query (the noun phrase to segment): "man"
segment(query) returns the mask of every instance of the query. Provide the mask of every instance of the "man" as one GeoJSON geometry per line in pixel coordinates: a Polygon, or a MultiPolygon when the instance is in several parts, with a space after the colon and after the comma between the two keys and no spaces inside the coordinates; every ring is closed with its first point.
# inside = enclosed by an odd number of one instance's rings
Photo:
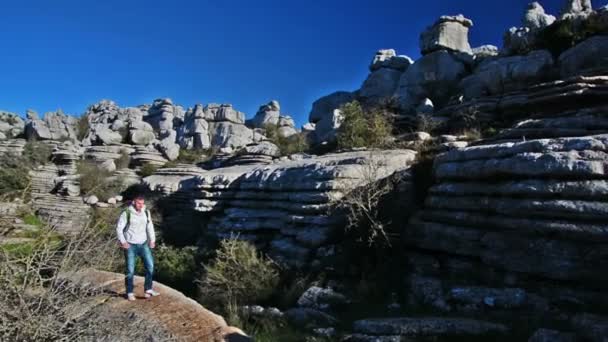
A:
{"type": "Polygon", "coordinates": [[[142,257],[145,269],[145,273],[144,292],[147,299],[161,294],[153,290],[153,278],[154,263],[151,249],[155,249],[155,236],[153,223],[151,219],[149,211],[145,208],[145,201],[143,196],[137,196],[133,201],[122,213],[119,218],[116,229],[119,242],[124,251],[126,262],[126,272],[125,283],[127,299],[133,302],[136,298],[133,292],[133,280],[135,269],[136,256],[142,257]]]}

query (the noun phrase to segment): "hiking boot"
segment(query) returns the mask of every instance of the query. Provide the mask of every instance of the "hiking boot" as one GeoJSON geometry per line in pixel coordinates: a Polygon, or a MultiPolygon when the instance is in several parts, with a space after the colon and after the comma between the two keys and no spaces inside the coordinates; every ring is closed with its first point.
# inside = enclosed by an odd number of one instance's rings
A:
{"type": "Polygon", "coordinates": [[[159,296],[160,294],[159,292],[152,290],[154,289],[150,289],[145,291],[145,298],[148,299],[152,297],[159,296]]]}
{"type": "Polygon", "coordinates": [[[135,293],[128,293],[127,296],[127,300],[131,301],[135,301],[136,299],[135,295],[133,294],[135,293]]]}

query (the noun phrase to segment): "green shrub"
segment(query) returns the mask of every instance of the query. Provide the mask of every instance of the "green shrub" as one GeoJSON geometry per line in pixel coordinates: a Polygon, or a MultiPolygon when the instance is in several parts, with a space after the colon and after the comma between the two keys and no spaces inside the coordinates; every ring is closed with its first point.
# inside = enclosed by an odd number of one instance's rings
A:
{"type": "Polygon", "coordinates": [[[141,177],[147,177],[152,175],[157,171],[159,167],[156,165],[149,163],[147,163],[140,168],[139,172],[141,177]]]}
{"type": "Polygon", "coordinates": [[[307,152],[309,149],[309,145],[305,134],[302,133],[298,133],[288,137],[281,137],[279,134],[279,126],[272,124],[267,124],[264,126],[265,134],[266,138],[272,142],[279,147],[280,152],[281,156],[286,156],[294,154],[299,153],[307,152]]]}
{"type": "Polygon", "coordinates": [[[0,158],[0,198],[10,200],[27,195],[26,191],[29,187],[31,180],[29,173],[30,169],[27,162],[21,157],[18,158],[5,155],[0,158]]]}
{"type": "Polygon", "coordinates": [[[392,126],[386,115],[376,109],[369,112],[365,112],[358,101],[353,101],[345,104],[340,108],[343,120],[337,134],[337,143],[339,149],[348,149],[364,147],[370,147],[374,148],[385,147],[390,143],[391,137],[392,126]]]}
{"type": "Polygon", "coordinates": [[[161,282],[186,293],[192,294],[195,292],[193,286],[198,271],[197,266],[197,247],[186,247],[180,248],[164,245],[160,245],[155,251],[155,269],[156,279],[161,282]]]}
{"type": "Polygon", "coordinates": [[[220,246],[215,257],[209,265],[205,266],[205,274],[199,282],[200,301],[224,312],[231,306],[238,306],[246,304],[260,303],[268,299],[273,293],[279,281],[279,276],[273,261],[259,254],[255,247],[248,242],[239,240],[235,238],[220,241],[220,246]]]}

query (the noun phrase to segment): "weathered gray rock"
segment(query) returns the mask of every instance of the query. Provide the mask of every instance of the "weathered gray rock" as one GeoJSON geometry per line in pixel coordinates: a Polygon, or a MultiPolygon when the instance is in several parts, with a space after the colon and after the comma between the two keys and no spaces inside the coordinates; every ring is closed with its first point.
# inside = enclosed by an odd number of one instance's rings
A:
{"type": "Polygon", "coordinates": [[[135,129],[134,130],[130,130],[130,141],[135,145],[147,145],[154,141],[156,138],[154,132],[145,130],[135,129]]]}
{"type": "Polygon", "coordinates": [[[443,16],[438,19],[435,24],[422,33],[420,37],[420,48],[423,55],[425,55],[440,50],[446,50],[471,53],[471,48],[468,41],[468,36],[469,28],[473,26],[473,22],[461,15],[455,16],[443,16]]]}
{"type": "Polygon", "coordinates": [[[275,125],[279,125],[280,111],[280,105],[278,101],[272,100],[267,104],[260,106],[254,118],[247,122],[250,127],[260,128],[264,128],[267,124],[275,125]]]}
{"type": "Polygon", "coordinates": [[[560,14],[560,19],[565,19],[581,17],[586,17],[591,14],[593,10],[591,0],[566,0],[563,8],[560,14]]]}
{"type": "Polygon", "coordinates": [[[340,109],[335,109],[330,116],[326,116],[315,124],[315,143],[332,142],[336,139],[337,130],[340,126],[343,120],[343,117],[341,113],[340,109]]]}
{"type": "Polygon", "coordinates": [[[74,140],[76,136],[75,128],[76,124],[76,120],[73,116],[67,115],[60,111],[56,112],[50,112],[45,114],[44,119],[38,119],[37,116],[30,116],[33,118],[27,120],[24,130],[27,139],[46,140],[65,140],[69,139],[74,140]]]}
{"type": "Polygon", "coordinates": [[[211,103],[204,107],[203,113],[203,118],[210,122],[228,122],[236,124],[245,124],[245,113],[235,110],[231,104],[217,104],[211,103]]]}
{"type": "Polygon", "coordinates": [[[312,106],[312,109],[309,116],[309,121],[316,124],[320,121],[330,118],[330,122],[335,110],[339,108],[344,104],[352,101],[355,99],[355,95],[351,92],[347,92],[339,91],[323,97],[315,101],[312,106]]]}
{"type": "Polygon", "coordinates": [[[106,145],[119,144],[123,141],[123,136],[118,132],[113,131],[109,128],[102,126],[95,126],[91,128],[88,139],[95,145],[106,145]]]}
{"type": "Polygon", "coordinates": [[[481,59],[490,57],[494,57],[498,55],[499,51],[497,47],[493,45],[483,45],[472,49],[472,53],[475,57],[477,59],[481,59]]]}
{"type": "Polygon", "coordinates": [[[559,58],[560,73],[563,78],[575,75],[581,74],[585,71],[591,69],[601,69],[605,70],[608,66],[608,36],[593,36],[561,54],[559,58]]]}
{"type": "Polygon", "coordinates": [[[335,291],[330,288],[324,288],[313,286],[306,290],[300,297],[296,303],[301,307],[306,307],[324,311],[334,309],[348,303],[349,301],[344,295],[335,291]]]}
{"type": "Polygon", "coordinates": [[[373,72],[382,68],[388,68],[403,72],[413,63],[412,59],[406,56],[397,56],[394,49],[385,49],[377,51],[369,67],[371,72],[373,72]]]}
{"type": "Polygon", "coordinates": [[[501,324],[462,318],[442,318],[429,317],[425,318],[399,318],[369,319],[356,321],[353,325],[355,332],[364,334],[375,335],[398,335],[408,337],[428,337],[473,336],[501,335],[508,331],[507,327],[501,324]]]}
{"type": "Polygon", "coordinates": [[[359,96],[367,102],[373,102],[377,103],[383,100],[391,97],[394,93],[401,77],[402,73],[401,71],[389,68],[381,68],[372,72],[364,82],[359,92],[359,96]]]}
{"type": "Polygon", "coordinates": [[[288,320],[297,326],[310,328],[315,327],[325,327],[334,325],[339,321],[333,316],[328,314],[321,311],[309,308],[293,308],[285,311],[285,315],[288,320]]]}
{"type": "Polygon", "coordinates": [[[25,121],[16,114],[2,111],[0,111],[0,133],[3,137],[1,140],[16,138],[24,133],[25,121]]]}
{"type": "Polygon", "coordinates": [[[536,34],[528,27],[512,27],[507,31],[506,31],[503,37],[503,54],[508,55],[525,54],[531,51],[535,45],[536,41],[536,34]]]}
{"type": "Polygon", "coordinates": [[[534,51],[525,56],[516,56],[494,59],[483,62],[476,68],[473,74],[463,79],[459,87],[462,89],[464,94],[467,99],[490,95],[501,94],[510,91],[523,89],[531,84],[538,83],[547,78],[550,70],[553,65],[553,59],[551,53],[545,50],[534,51]]]}
{"type": "Polygon", "coordinates": [[[538,329],[528,340],[528,342],[576,342],[576,336],[572,333],[566,333],[554,330],[546,329],[538,329]]]}
{"type": "Polygon", "coordinates": [[[405,111],[412,111],[421,104],[424,99],[428,98],[437,106],[443,106],[448,101],[461,79],[468,73],[465,64],[455,57],[446,51],[436,51],[425,56],[418,60],[404,72],[400,79],[399,84],[395,92],[395,96],[399,102],[400,107],[405,111]]]}
{"type": "MultiPolygon", "coordinates": [[[[345,220],[340,214],[330,212],[330,203],[338,200],[370,179],[365,173],[371,165],[378,165],[378,172],[370,176],[374,179],[387,177],[397,171],[405,171],[415,157],[415,152],[407,150],[389,151],[364,151],[276,160],[272,163],[239,165],[208,170],[186,168],[160,169],[156,175],[145,178],[144,182],[149,189],[169,195],[178,191],[187,194],[194,206],[190,207],[208,218],[207,228],[210,234],[219,237],[227,237],[236,233],[266,250],[274,260],[291,268],[309,268],[318,251],[331,245],[337,229],[342,229],[345,220]]],[[[245,147],[243,156],[263,156],[252,153],[268,153],[262,144],[245,147]]],[[[276,148],[267,144],[272,153],[276,153],[276,148]]],[[[406,173],[404,182],[410,181],[406,173]]]]}
{"type": "Polygon", "coordinates": [[[96,195],[92,195],[84,199],[85,203],[86,203],[90,205],[94,205],[98,203],[99,201],[99,200],[96,195]]]}
{"type": "Polygon", "coordinates": [[[544,28],[552,24],[556,20],[555,16],[550,15],[545,13],[544,9],[539,2],[533,2],[528,5],[522,21],[522,26],[530,28],[532,30],[536,30],[544,28]]]}

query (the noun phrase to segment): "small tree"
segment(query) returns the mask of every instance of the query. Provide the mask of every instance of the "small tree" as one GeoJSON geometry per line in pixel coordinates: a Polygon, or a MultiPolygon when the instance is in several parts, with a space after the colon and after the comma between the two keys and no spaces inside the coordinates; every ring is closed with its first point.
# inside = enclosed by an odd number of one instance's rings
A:
{"type": "Polygon", "coordinates": [[[376,109],[366,112],[357,100],[345,104],[339,109],[342,116],[342,122],[338,130],[337,139],[339,149],[349,149],[363,147],[370,147],[374,148],[386,147],[391,140],[392,126],[386,114],[380,110],[376,109]]]}

